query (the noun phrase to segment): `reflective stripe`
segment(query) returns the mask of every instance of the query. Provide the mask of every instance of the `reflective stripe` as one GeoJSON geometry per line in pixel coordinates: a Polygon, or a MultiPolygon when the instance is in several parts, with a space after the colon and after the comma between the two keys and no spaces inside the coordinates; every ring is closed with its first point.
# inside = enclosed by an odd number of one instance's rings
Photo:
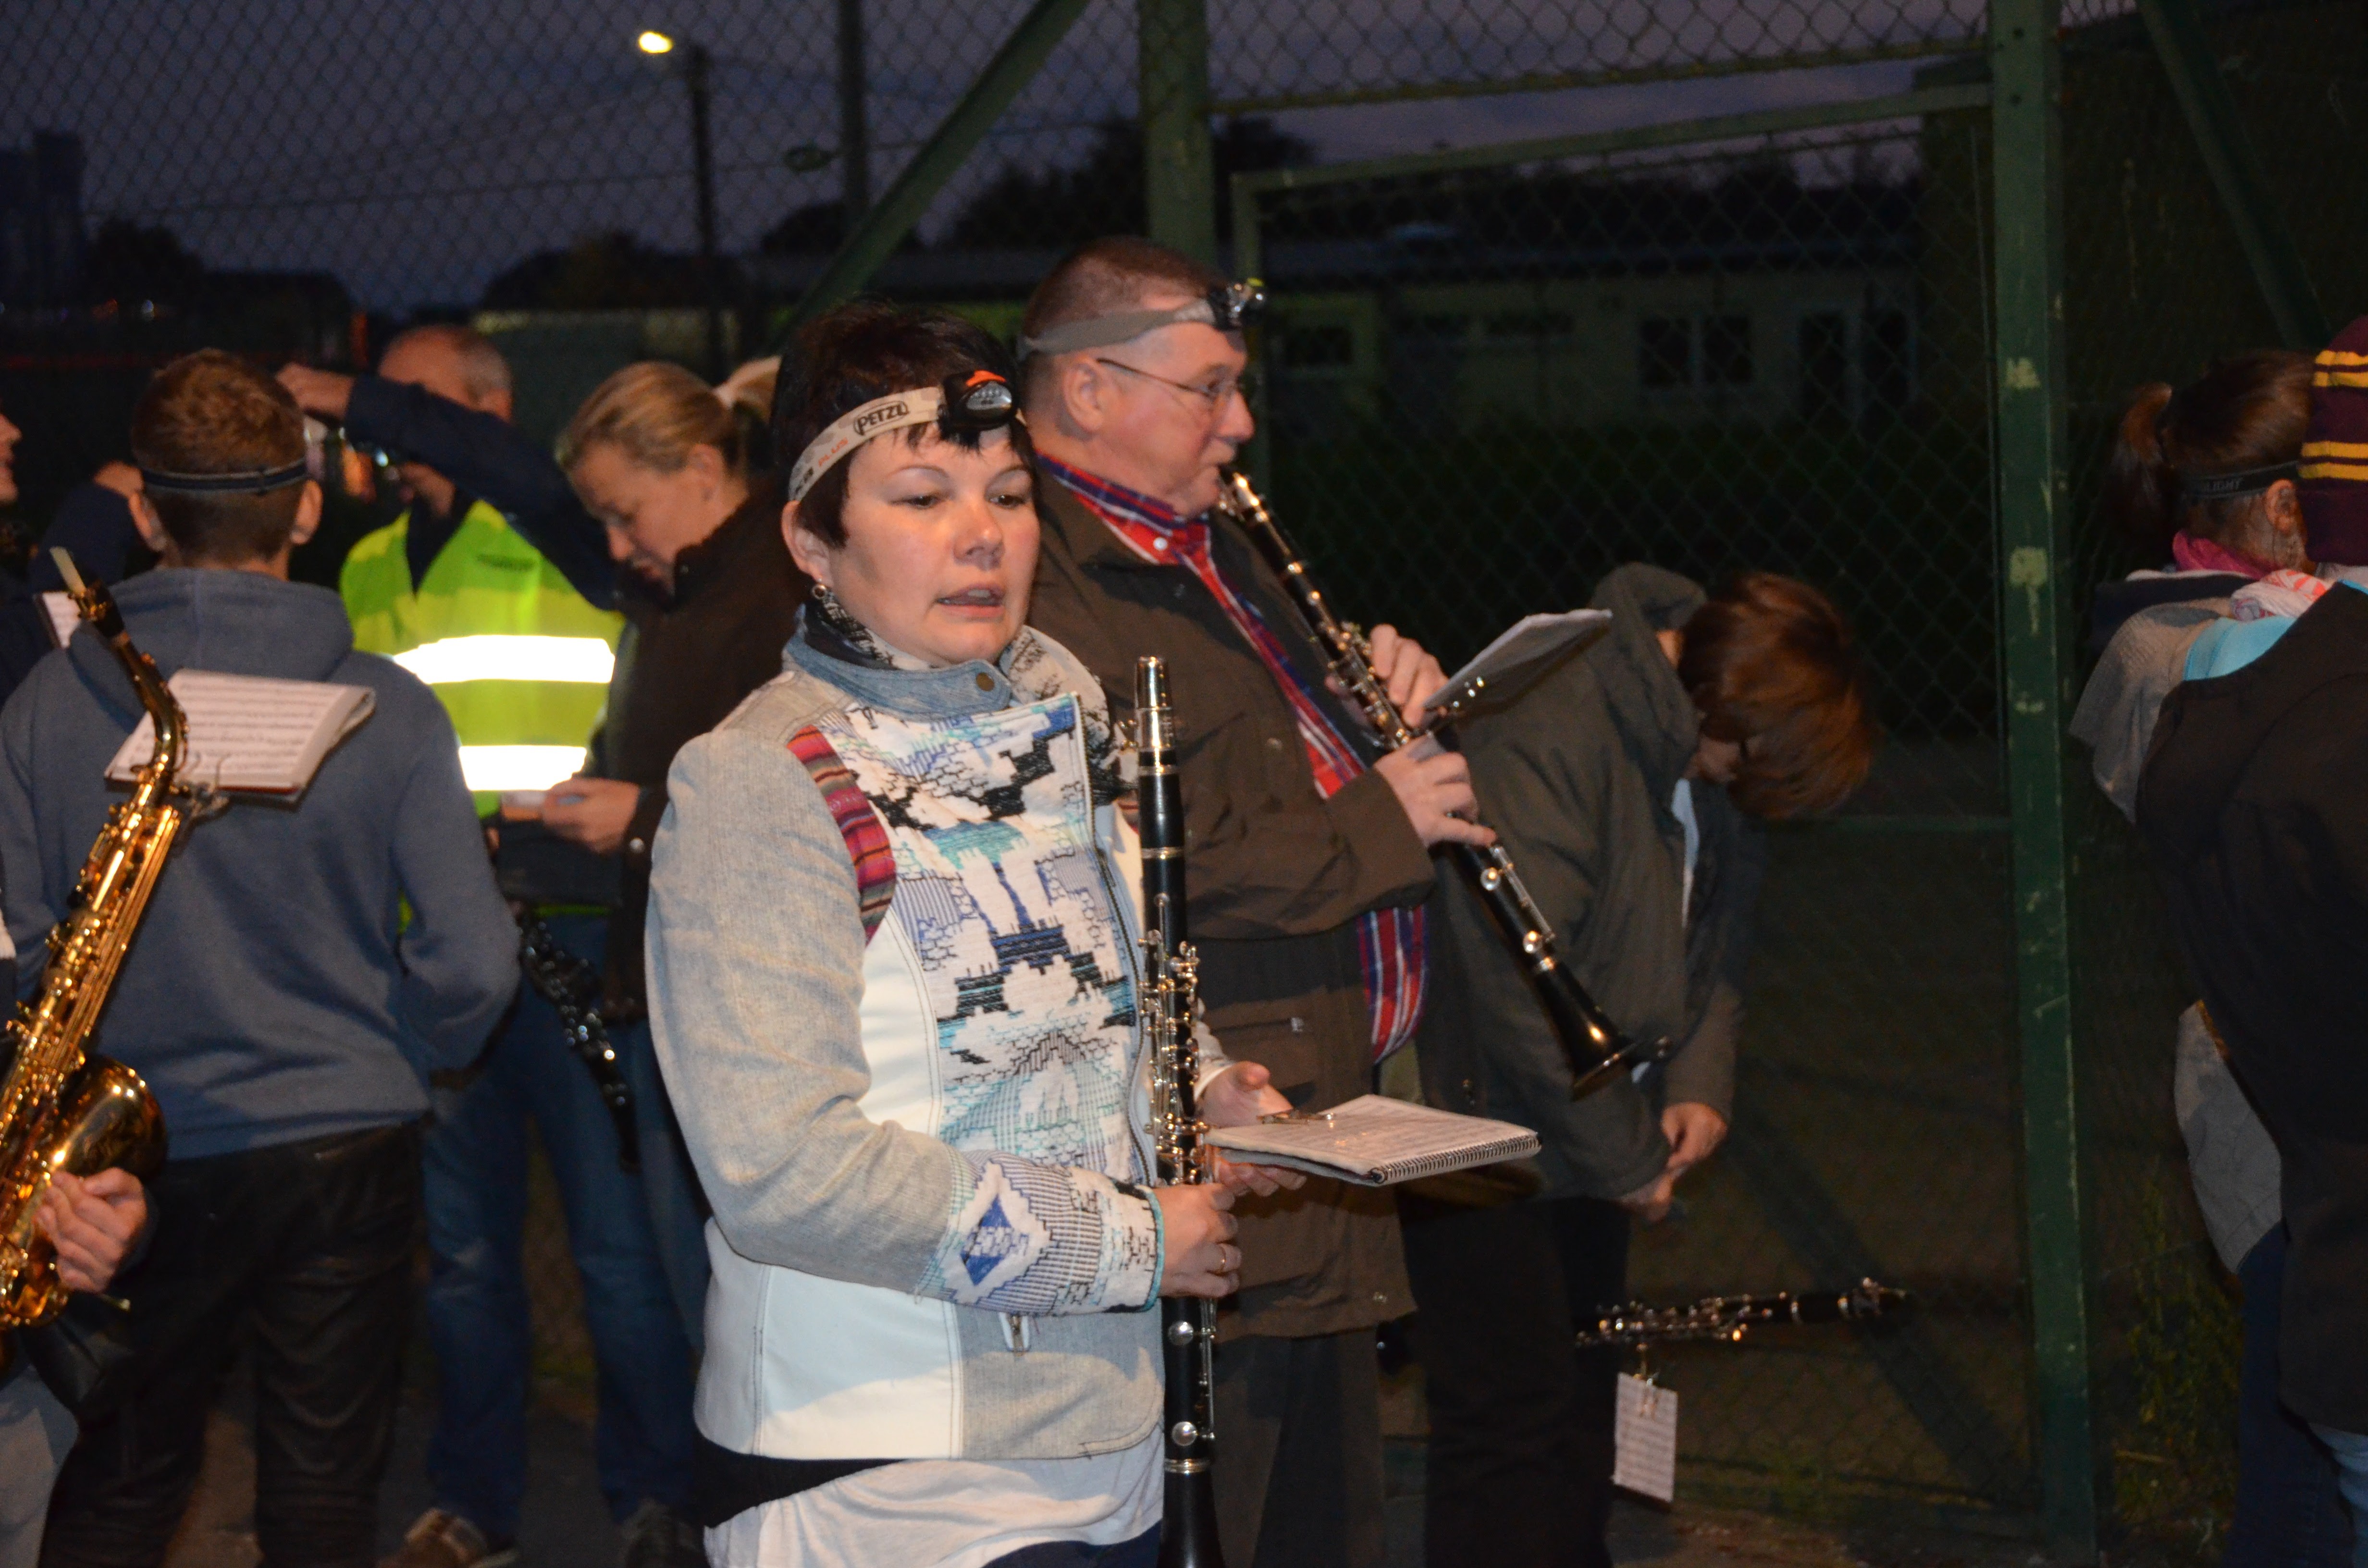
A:
{"type": "Polygon", "coordinates": [[[613,672],[614,654],[605,641],[590,638],[529,635],[472,634],[438,640],[393,655],[393,661],[431,686],[478,680],[505,680],[607,685],[613,672]]]}
{"type": "Polygon", "coordinates": [[[558,745],[461,745],[459,750],[466,785],[474,793],[543,790],[579,772],[586,755],[585,747],[558,745]]]}

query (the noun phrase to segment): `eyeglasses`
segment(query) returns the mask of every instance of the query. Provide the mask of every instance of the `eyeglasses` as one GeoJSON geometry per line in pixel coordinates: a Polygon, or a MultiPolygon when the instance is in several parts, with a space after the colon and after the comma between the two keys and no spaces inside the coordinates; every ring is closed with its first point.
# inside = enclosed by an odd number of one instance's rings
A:
{"type": "Polygon", "coordinates": [[[1180,382],[1114,359],[1096,356],[1096,363],[1154,381],[1200,400],[1212,417],[1223,408],[1230,398],[1238,392],[1246,405],[1254,404],[1258,395],[1259,385],[1256,371],[1248,370],[1237,377],[1223,377],[1203,385],[1180,382]]]}

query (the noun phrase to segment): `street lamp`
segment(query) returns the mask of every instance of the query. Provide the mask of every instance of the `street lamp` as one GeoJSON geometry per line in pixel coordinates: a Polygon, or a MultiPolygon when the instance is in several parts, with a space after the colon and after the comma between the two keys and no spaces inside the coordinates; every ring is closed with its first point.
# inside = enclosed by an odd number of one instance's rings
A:
{"type": "Polygon", "coordinates": [[[681,53],[678,69],[689,93],[700,275],[705,303],[708,369],[712,378],[720,381],[726,370],[722,318],[723,310],[716,230],[713,169],[711,128],[711,53],[701,43],[683,43],[665,33],[652,29],[643,31],[636,40],[637,49],[655,59],[681,53]]]}

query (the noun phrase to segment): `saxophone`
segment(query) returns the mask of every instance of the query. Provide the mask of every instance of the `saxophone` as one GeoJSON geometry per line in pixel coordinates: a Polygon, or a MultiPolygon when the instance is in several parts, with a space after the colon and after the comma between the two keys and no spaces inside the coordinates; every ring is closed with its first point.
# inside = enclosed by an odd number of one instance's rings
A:
{"type": "MultiPolygon", "coordinates": [[[[1144,977],[1139,1005],[1151,1066],[1151,1125],[1158,1179],[1165,1186],[1211,1180],[1200,1142],[1204,1130],[1194,1101],[1197,1059],[1193,1031],[1198,958],[1185,937],[1184,822],[1164,662],[1149,655],[1137,659],[1135,725],[1138,759],[1137,794],[1144,877],[1144,977]]],[[[1158,1568],[1224,1568],[1217,1534],[1212,1469],[1215,1303],[1210,1300],[1166,1297],[1161,1300],[1164,1394],[1165,1493],[1158,1568]]]]}
{"type": "MultiPolygon", "coordinates": [[[[186,717],[150,660],[131,644],[113,599],[101,585],[85,583],[63,551],[54,553],[80,615],[110,647],[151,719],[156,741],[154,757],[137,773],[129,799],[115,805],[80,874],[69,911],[48,937],[49,958],[40,994],[6,1025],[12,1055],[0,1085],[0,1333],[46,1324],[63,1311],[69,1293],[59,1278],[54,1246],[38,1226],[38,1213],[56,1171],[85,1176],[114,1166],[150,1179],[163,1163],[166,1135],[154,1094],[135,1072],[86,1048],[178,832],[211,802],[177,781],[188,751],[186,717]]],[[[0,1373],[11,1358],[8,1340],[0,1337],[0,1373]]]]}

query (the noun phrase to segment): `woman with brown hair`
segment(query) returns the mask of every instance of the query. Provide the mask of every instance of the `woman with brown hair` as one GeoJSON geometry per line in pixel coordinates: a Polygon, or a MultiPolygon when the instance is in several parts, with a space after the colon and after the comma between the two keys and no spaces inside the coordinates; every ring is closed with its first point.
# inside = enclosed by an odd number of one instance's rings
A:
{"type": "Polygon", "coordinates": [[[1661,569],[1630,564],[1606,577],[1592,602],[1611,614],[1610,633],[1505,706],[1461,727],[1481,815],[1501,834],[1577,977],[1631,1034],[1678,1042],[1667,1062],[1572,1102],[1567,1057],[1529,983],[1477,897],[1454,871],[1442,871],[1430,908],[1432,998],[1418,1038],[1426,1098],[1449,1109],[1518,1121],[1541,1134],[1543,1189],[1457,1190],[1400,1199],[1431,1427],[1427,1486],[1426,1562],[1433,1568],[1608,1564],[1615,1359],[1602,1352],[1574,1353],[1573,1330],[1623,1299],[1630,1219],[1660,1219],[1678,1177],[1713,1153],[1727,1130],[1744,965],[1764,852],[1752,818],[1791,818],[1836,808],[1865,777],[1875,734],[1867,680],[1847,625],[1821,593],[1769,573],[1744,573],[1713,592],[1661,569]]]}
{"type": "MultiPolygon", "coordinates": [[[[2070,724],[2070,734],[2092,747],[2092,777],[2124,816],[2136,821],[2138,784],[2166,699],[2189,676],[2219,673],[2214,649],[2245,621],[2297,616],[2328,587],[2312,572],[2298,483],[2311,415],[2312,358],[2305,354],[2262,349],[2215,361],[2198,381],[2175,390],[2161,382],[2139,388],[2123,415],[2106,479],[2105,516],[2126,534],[2158,548],[2167,540],[2176,566],[2098,585],[2093,605],[2092,645],[2102,650],[2070,724]]],[[[2281,1403],[2280,1322],[2288,1249],[2279,1152],[2197,1004],[2185,1009],[2176,1028],[2172,1104],[2189,1151],[2191,1182],[2215,1254],[2241,1284],[2243,1332],[2238,1403],[2238,1486],[2223,1562],[2226,1568],[2344,1563],[2352,1538],[2339,1496],[2335,1461],[2317,1437],[2281,1403]]]]}

